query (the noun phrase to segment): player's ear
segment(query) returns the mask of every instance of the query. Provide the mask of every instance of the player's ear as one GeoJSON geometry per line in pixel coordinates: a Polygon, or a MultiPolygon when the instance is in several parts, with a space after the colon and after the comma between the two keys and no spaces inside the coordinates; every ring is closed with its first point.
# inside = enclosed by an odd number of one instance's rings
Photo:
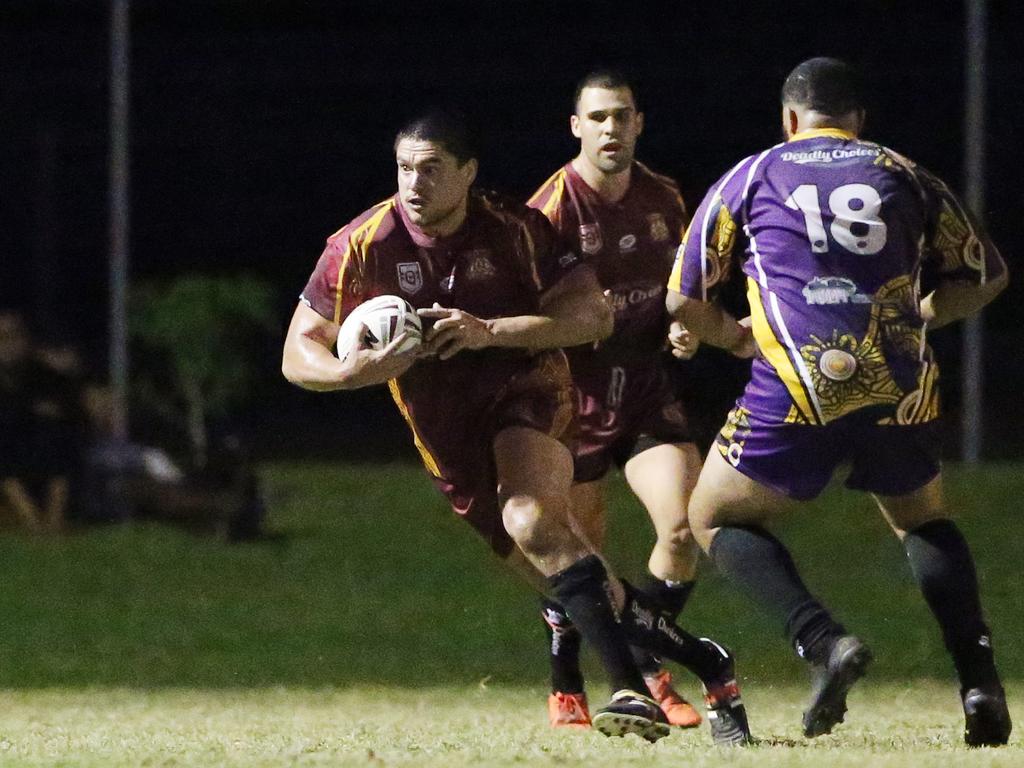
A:
{"type": "Polygon", "coordinates": [[[470,158],[464,163],[460,169],[467,186],[471,186],[475,180],[478,170],[478,161],[474,158],[470,158]]]}
{"type": "Polygon", "coordinates": [[[570,117],[570,129],[573,136],[577,138],[581,138],[580,123],[579,116],[573,113],[570,117]]]}
{"type": "Polygon", "coordinates": [[[787,139],[799,132],[799,116],[796,111],[789,105],[783,104],[782,109],[782,120],[784,133],[787,139]]]}
{"type": "Polygon", "coordinates": [[[637,112],[636,120],[637,124],[637,130],[636,132],[638,136],[642,133],[644,125],[644,112],[637,112]]]}

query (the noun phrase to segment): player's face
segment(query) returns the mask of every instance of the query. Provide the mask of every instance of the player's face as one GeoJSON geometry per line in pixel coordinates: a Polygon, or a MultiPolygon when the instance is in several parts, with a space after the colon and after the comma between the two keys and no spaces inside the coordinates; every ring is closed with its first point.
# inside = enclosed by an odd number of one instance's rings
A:
{"type": "Polygon", "coordinates": [[[397,175],[400,201],[410,220],[425,231],[436,230],[446,235],[450,225],[458,226],[464,217],[467,194],[476,174],[476,161],[472,159],[460,164],[457,158],[437,143],[413,138],[404,138],[396,146],[397,175]]]}
{"type": "Polygon", "coordinates": [[[628,169],[633,161],[636,142],[643,129],[643,115],[637,111],[631,90],[627,87],[611,88],[592,87],[583,89],[577,107],[576,113],[570,118],[572,134],[581,140],[582,156],[596,169],[607,174],[619,173],[628,169]]]}

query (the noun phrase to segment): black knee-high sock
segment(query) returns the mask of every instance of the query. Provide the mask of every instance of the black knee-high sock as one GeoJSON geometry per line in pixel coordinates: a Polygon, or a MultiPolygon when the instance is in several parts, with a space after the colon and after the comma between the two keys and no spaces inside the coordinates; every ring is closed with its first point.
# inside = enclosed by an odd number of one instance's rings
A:
{"type": "Polygon", "coordinates": [[[580,693],[584,692],[584,682],[579,663],[581,636],[578,630],[569,618],[564,608],[555,602],[542,597],[542,614],[549,645],[549,656],[551,668],[551,683],[553,692],[580,693]]]}
{"type": "Polygon", "coordinates": [[[965,689],[999,682],[994,663],[989,630],[983,619],[976,573],[973,559],[966,541],[956,525],[951,520],[936,520],[924,524],[908,533],[903,542],[914,576],[928,605],[940,626],[945,644],[951,655],[962,685],[965,689]]]}
{"type": "Polygon", "coordinates": [[[623,580],[626,593],[626,600],[621,622],[632,646],[672,660],[684,666],[704,682],[716,679],[722,670],[722,657],[713,647],[688,633],[670,620],[648,596],[623,580]]]}
{"type": "MultiPolygon", "coordinates": [[[[641,590],[658,609],[674,623],[684,607],[695,585],[695,581],[679,582],[670,582],[647,574],[641,590]]],[[[647,649],[636,646],[631,646],[632,653],[642,673],[646,676],[654,675],[661,671],[662,660],[647,649]]]]}
{"type": "Polygon", "coordinates": [[[688,601],[696,584],[695,580],[680,582],[673,582],[655,577],[651,574],[647,574],[641,588],[673,621],[677,619],[688,601]]]}
{"type": "Polygon", "coordinates": [[[604,565],[598,557],[589,555],[547,579],[554,594],[587,642],[596,650],[615,690],[630,689],[647,694],[647,687],[630,653],[622,628],[617,621],[608,596],[608,577],[604,565]]]}
{"type": "Polygon", "coordinates": [[[727,526],[720,529],[713,540],[709,554],[716,568],[764,609],[781,621],[792,645],[800,656],[814,663],[825,663],[834,640],[846,632],[810,593],[802,581],[791,557],[783,544],[764,529],[756,526],[727,526]]]}

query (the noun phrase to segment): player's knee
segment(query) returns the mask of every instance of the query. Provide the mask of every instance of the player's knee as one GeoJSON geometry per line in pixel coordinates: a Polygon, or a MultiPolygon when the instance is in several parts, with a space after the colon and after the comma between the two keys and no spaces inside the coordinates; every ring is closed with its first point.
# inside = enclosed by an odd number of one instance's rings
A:
{"type": "Polygon", "coordinates": [[[503,520],[506,530],[516,543],[526,552],[546,551],[552,548],[557,548],[564,543],[564,534],[568,532],[561,523],[559,505],[556,499],[525,495],[514,495],[508,499],[503,508],[503,520]]]}
{"type": "Polygon", "coordinates": [[[541,505],[537,499],[529,496],[517,495],[509,498],[505,503],[502,514],[504,527],[513,540],[525,551],[530,551],[534,543],[543,536],[543,532],[545,525],[541,505]]]}
{"type": "Polygon", "coordinates": [[[688,512],[688,526],[689,534],[704,552],[707,552],[718,524],[715,519],[714,509],[710,506],[694,505],[692,499],[688,512]]]}

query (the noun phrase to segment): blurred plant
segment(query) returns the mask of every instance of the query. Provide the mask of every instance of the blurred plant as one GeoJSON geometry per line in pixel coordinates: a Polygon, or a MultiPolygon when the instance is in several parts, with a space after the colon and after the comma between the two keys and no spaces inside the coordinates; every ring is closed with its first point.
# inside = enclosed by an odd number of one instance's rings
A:
{"type": "Polygon", "coordinates": [[[170,382],[155,381],[153,370],[141,371],[139,391],[152,396],[168,384],[180,400],[178,407],[167,408],[167,397],[156,398],[162,411],[181,424],[188,436],[193,464],[198,467],[205,466],[208,454],[208,428],[210,417],[224,416],[232,406],[241,404],[249,393],[255,370],[254,357],[262,342],[277,331],[272,290],[265,282],[249,277],[218,277],[187,275],[167,281],[138,284],[131,289],[129,305],[129,330],[134,341],[161,355],[170,374],[170,382]]]}

